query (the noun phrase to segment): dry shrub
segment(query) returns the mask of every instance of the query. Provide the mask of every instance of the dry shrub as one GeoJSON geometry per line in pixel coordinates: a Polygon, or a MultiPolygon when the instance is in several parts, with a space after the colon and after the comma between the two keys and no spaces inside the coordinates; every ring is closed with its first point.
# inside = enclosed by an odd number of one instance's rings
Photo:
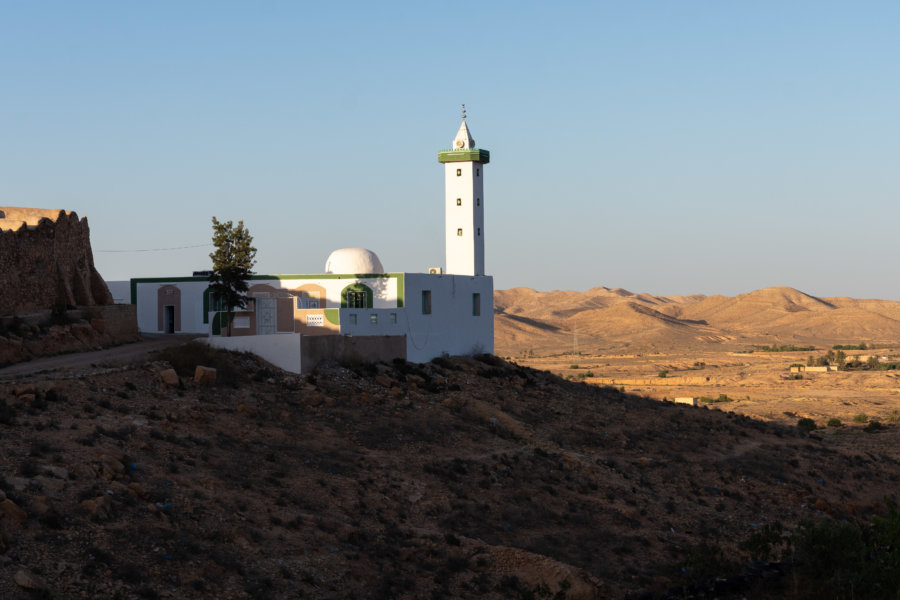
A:
{"type": "Polygon", "coordinates": [[[246,375],[239,366],[238,361],[240,354],[214,348],[204,343],[192,341],[186,344],[166,348],[160,351],[155,355],[156,359],[168,362],[181,377],[193,377],[197,366],[202,366],[215,368],[217,372],[217,384],[235,387],[246,379],[246,375]]]}

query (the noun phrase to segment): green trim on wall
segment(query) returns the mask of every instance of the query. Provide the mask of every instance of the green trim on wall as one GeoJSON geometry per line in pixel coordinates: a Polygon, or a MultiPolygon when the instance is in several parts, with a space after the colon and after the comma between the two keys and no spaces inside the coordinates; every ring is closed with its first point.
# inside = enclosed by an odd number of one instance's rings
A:
{"type": "Polygon", "coordinates": [[[405,283],[405,275],[401,274],[397,279],[397,307],[401,309],[404,305],[405,283]]]}
{"type": "Polygon", "coordinates": [[[476,162],[486,164],[490,162],[490,155],[489,151],[481,149],[473,149],[469,150],[446,150],[438,152],[438,160],[440,163],[461,162],[476,162]]]}
{"type": "Polygon", "coordinates": [[[365,285],[360,283],[352,283],[341,290],[341,308],[348,308],[348,292],[365,292],[365,308],[369,309],[373,308],[373,300],[374,294],[372,289],[365,285]]]}
{"type": "Polygon", "coordinates": [[[210,299],[211,292],[211,288],[208,287],[203,293],[202,297],[203,305],[203,323],[208,325],[209,321],[210,299]]]}
{"type": "Polygon", "coordinates": [[[214,316],[212,323],[212,335],[221,335],[221,322],[220,317],[224,314],[216,312],[214,316]]]}
{"type": "Polygon", "coordinates": [[[328,309],[324,309],[324,314],[325,318],[328,322],[340,326],[340,310],[335,308],[330,308],[328,309]]]}

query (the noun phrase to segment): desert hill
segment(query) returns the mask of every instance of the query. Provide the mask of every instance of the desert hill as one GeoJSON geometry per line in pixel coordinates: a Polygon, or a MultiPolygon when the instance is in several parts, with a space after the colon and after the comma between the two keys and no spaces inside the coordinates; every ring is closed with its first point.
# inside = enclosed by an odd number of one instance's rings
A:
{"type": "Polygon", "coordinates": [[[843,298],[818,298],[789,287],[772,287],[732,297],[698,295],[665,297],[631,293],[625,290],[596,287],[584,292],[561,291],[541,292],[525,288],[495,291],[495,348],[498,355],[517,356],[528,350],[544,353],[578,350],[591,352],[629,347],[633,349],[658,349],[716,344],[741,348],[753,344],[827,344],[865,342],[889,342],[900,338],[900,302],[843,298]]]}
{"type": "Polygon", "coordinates": [[[307,378],[286,374],[249,358],[190,346],[172,350],[150,362],[43,373],[0,382],[0,498],[0,598],[396,598],[626,598],[676,587],[677,596],[726,581],[738,595],[779,579],[750,561],[755,554],[737,547],[756,530],[777,522],[792,532],[804,519],[869,519],[895,491],[900,465],[893,454],[900,429],[888,425],[875,435],[853,428],[810,436],[793,427],[757,421],[736,414],[653,401],[606,388],[576,383],[490,357],[438,359],[429,364],[323,365],[307,378]],[[198,362],[218,367],[220,384],[204,387],[185,377],[177,388],[164,384],[159,372],[173,364],[186,376],[198,362]],[[756,570],[732,580],[717,580],[709,569],[739,568],[743,563],[756,570]]]}

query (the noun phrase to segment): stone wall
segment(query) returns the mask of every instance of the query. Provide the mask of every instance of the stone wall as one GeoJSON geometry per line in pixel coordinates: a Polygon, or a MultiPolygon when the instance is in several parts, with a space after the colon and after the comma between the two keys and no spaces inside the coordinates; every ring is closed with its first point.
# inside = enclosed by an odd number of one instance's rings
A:
{"type": "Polygon", "coordinates": [[[105,305],[62,312],[45,309],[15,316],[0,316],[0,367],[41,357],[65,353],[89,351],[140,340],[136,324],[136,305],[105,305]]]}
{"type": "Polygon", "coordinates": [[[0,312],[0,316],[56,306],[88,306],[112,304],[112,297],[103,279],[94,267],[87,218],[79,219],[75,212],[56,209],[39,209],[15,207],[0,207],[0,312]]]}

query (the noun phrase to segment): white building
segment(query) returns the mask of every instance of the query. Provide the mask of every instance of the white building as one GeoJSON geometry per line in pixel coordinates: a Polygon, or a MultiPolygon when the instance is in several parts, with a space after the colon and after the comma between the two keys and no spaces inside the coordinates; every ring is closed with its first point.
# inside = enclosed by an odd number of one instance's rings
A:
{"type": "Polygon", "coordinates": [[[385,272],[376,254],[361,248],[346,248],[331,252],[322,275],[255,275],[250,279],[247,308],[234,314],[229,333],[226,314],[210,294],[208,277],[137,278],[130,280],[130,302],[137,305],[138,330],[147,333],[186,333],[207,334],[214,345],[253,351],[283,368],[297,372],[311,369],[320,358],[404,359],[422,363],[442,354],[493,353],[493,279],[484,274],[484,221],[483,168],[489,161],[489,151],[476,148],[467,127],[465,112],[452,149],[438,152],[438,160],[445,165],[445,227],[446,269],[427,273],[385,272]]]}

